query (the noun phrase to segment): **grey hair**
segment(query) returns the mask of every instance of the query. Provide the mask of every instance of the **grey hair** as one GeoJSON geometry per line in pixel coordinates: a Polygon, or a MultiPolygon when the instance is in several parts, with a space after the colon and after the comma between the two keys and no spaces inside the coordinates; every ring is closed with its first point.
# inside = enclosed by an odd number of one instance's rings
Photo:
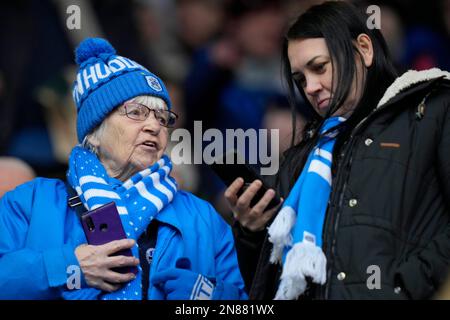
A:
{"type": "Polygon", "coordinates": [[[128,102],[134,102],[142,104],[155,109],[167,110],[167,105],[165,101],[161,98],[155,96],[145,95],[141,95],[127,101],[128,102]]]}
{"type": "Polygon", "coordinates": [[[90,139],[93,138],[99,141],[101,141],[106,125],[106,122],[102,121],[99,126],[98,126],[90,133],[85,136],[83,140],[81,146],[93,152],[98,158],[99,154],[99,148],[91,144],[90,139]]]}

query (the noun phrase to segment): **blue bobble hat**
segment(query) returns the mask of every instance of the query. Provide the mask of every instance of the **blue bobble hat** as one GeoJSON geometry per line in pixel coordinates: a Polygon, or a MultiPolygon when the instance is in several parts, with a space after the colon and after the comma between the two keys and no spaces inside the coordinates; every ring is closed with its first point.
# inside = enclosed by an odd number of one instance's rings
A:
{"type": "Polygon", "coordinates": [[[163,82],[155,75],[139,64],[127,58],[116,55],[116,51],[108,41],[100,38],[88,38],[81,42],[75,51],[77,64],[79,68],[73,89],[73,96],[77,109],[77,132],[79,142],[105,119],[112,110],[131,98],[141,95],[149,95],[158,97],[164,100],[170,111],[171,103],[167,90],[163,82]]]}

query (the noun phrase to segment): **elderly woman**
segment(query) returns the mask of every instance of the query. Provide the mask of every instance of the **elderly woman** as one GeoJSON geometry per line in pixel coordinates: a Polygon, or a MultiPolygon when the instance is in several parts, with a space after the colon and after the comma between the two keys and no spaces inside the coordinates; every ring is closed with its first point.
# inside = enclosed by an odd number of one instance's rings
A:
{"type": "Polygon", "coordinates": [[[73,94],[78,113],[77,131],[80,144],[74,148],[70,156],[67,181],[39,178],[20,186],[3,197],[0,206],[0,297],[10,299],[183,299],[237,299],[246,298],[243,281],[238,267],[234,244],[230,228],[209,204],[188,193],[177,189],[175,180],[170,176],[172,166],[169,158],[164,153],[168,140],[168,128],[175,123],[177,116],[170,110],[171,104],[166,88],[159,78],[132,60],[116,55],[113,47],[104,39],[87,39],[76,49],[76,58],[79,68],[73,94]],[[77,213],[98,208],[112,201],[115,203],[128,239],[117,240],[101,245],[88,245],[77,213]],[[137,267],[138,273],[119,273],[117,267],[137,267]],[[120,250],[132,249],[133,256],[120,255],[120,250]],[[84,206],[74,207],[70,199],[77,198],[84,206]]]}

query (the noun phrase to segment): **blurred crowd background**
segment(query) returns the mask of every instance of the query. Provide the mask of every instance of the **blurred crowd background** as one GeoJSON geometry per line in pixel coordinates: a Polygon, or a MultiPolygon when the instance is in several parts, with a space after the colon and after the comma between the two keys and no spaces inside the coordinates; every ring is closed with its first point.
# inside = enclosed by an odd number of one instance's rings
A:
{"type": "MultiPolygon", "coordinates": [[[[280,59],[281,39],[288,23],[310,6],[323,1],[305,0],[98,0],[86,1],[60,0],[13,0],[0,2],[0,198],[4,191],[35,176],[40,176],[65,179],[66,163],[71,149],[77,143],[75,125],[76,113],[70,89],[75,76],[74,49],[84,37],[99,36],[107,38],[120,54],[138,62],[161,77],[168,87],[175,110],[180,116],[178,127],[192,130],[194,120],[202,120],[203,129],[247,128],[275,128],[280,130],[280,153],[290,145],[292,130],[291,115],[281,77],[280,59]],[[66,23],[68,18],[67,7],[74,4],[81,8],[81,30],[68,30],[66,23]]],[[[434,67],[450,70],[450,0],[395,0],[391,1],[352,1],[363,8],[373,4],[381,7],[381,27],[400,73],[409,69],[419,70],[434,67]]],[[[223,200],[223,184],[203,165],[176,166],[175,174],[180,186],[214,203],[216,207],[228,220],[231,216],[223,200]]],[[[302,128],[305,119],[298,117],[297,128],[302,128]]]]}

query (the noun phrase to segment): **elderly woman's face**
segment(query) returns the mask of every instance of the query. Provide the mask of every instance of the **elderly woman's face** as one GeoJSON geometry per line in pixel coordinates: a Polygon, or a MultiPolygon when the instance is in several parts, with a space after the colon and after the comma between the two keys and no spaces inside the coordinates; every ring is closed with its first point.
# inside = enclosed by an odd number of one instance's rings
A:
{"type": "MultiPolygon", "coordinates": [[[[150,112],[147,119],[140,121],[129,118],[126,114],[123,105],[112,112],[105,120],[104,129],[98,142],[99,157],[108,172],[110,176],[123,180],[127,178],[131,175],[146,168],[154,163],[161,158],[166,148],[168,140],[168,129],[161,125],[154,112],[150,112]]],[[[151,106],[146,106],[151,109],[151,106]]]]}
{"type": "MultiPolygon", "coordinates": [[[[300,39],[288,41],[288,56],[291,68],[293,79],[300,84],[308,100],[319,115],[324,116],[327,114],[333,94],[333,88],[340,84],[333,84],[333,70],[332,61],[324,38],[311,38],[307,39],[300,39]]],[[[362,93],[363,84],[362,65],[359,58],[355,57],[357,71],[357,75],[353,80],[352,86],[349,94],[343,105],[332,115],[337,116],[347,116],[351,113],[362,93]],[[356,83],[358,78],[359,83],[356,83]]],[[[372,62],[372,46],[370,38],[366,35],[359,37],[355,44],[360,53],[366,67],[370,66],[372,62]]]]}

